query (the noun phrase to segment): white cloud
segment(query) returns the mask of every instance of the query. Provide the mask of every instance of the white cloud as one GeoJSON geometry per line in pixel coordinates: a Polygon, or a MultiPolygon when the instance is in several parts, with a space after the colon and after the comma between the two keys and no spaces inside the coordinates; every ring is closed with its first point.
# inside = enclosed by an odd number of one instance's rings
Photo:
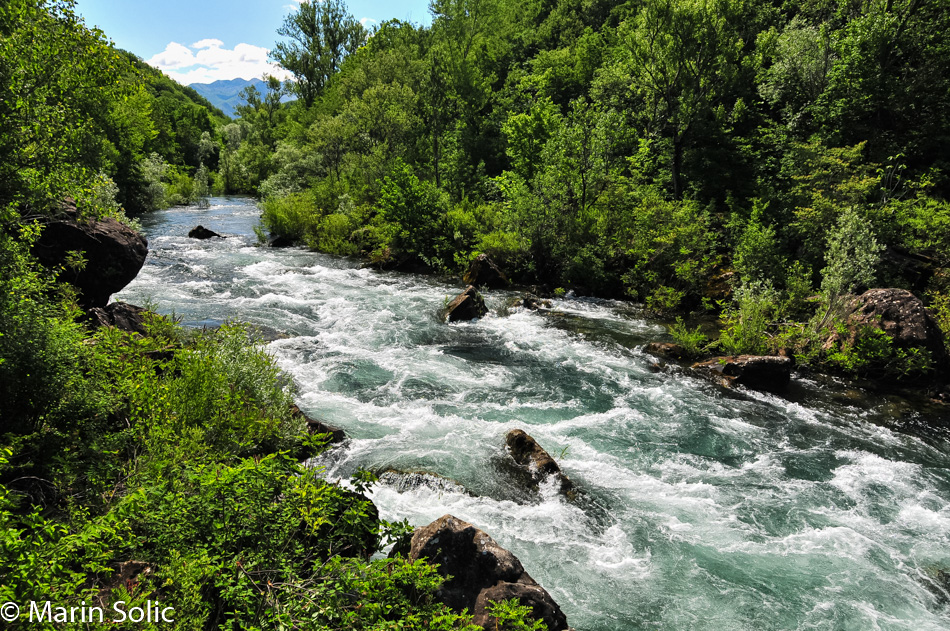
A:
{"type": "Polygon", "coordinates": [[[358,21],[365,27],[369,29],[371,25],[375,25],[379,24],[379,21],[368,17],[363,17],[358,21]]]}
{"type": "Polygon", "coordinates": [[[199,49],[214,47],[220,47],[224,46],[224,42],[220,40],[216,39],[204,39],[199,41],[192,44],[190,48],[199,49]]]}
{"type": "Polygon", "coordinates": [[[164,51],[147,60],[149,64],[163,71],[170,77],[183,84],[198,83],[209,83],[217,80],[241,78],[246,79],[260,78],[268,74],[283,79],[291,78],[291,74],[279,66],[268,61],[268,49],[241,42],[232,49],[225,48],[221,40],[208,38],[195,42],[189,48],[177,42],[170,42],[164,51]]]}

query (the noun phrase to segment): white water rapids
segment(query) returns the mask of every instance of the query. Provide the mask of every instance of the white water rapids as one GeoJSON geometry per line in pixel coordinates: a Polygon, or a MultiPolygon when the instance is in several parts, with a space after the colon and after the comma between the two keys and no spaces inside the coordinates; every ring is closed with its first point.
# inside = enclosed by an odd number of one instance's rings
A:
{"type": "MultiPolygon", "coordinates": [[[[191,326],[238,319],[285,334],[267,347],[300,387],[299,405],[309,414],[344,428],[352,440],[322,459],[330,478],[347,477],[358,468],[429,472],[451,479],[388,477],[371,494],[383,517],[423,526],[446,512],[477,525],[518,556],[529,573],[547,588],[578,630],[950,630],[950,596],[944,591],[950,567],[950,433],[926,427],[942,420],[897,401],[804,381],[791,399],[753,392],[730,394],[680,371],[652,371],[653,359],[638,350],[648,341],[665,339],[665,330],[623,302],[556,299],[557,317],[521,312],[453,325],[442,324],[434,314],[461,286],[417,276],[360,269],[356,262],[297,249],[257,248],[252,230],[260,213],[249,199],[214,199],[210,209],[178,208],[152,214],[143,220],[151,252],[142,273],[117,298],[137,304],[150,300],[161,313],[175,313],[191,326]],[[582,501],[568,502],[551,487],[533,495],[515,487],[504,469],[504,435],[512,428],[523,428],[554,456],[582,492],[582,501]],[[228,237],[204,241],[187,238],[187,231],[199,223],[228,237]]],[[[489,307],[501,307],[512,292],[487,293],[489,307]]]]}

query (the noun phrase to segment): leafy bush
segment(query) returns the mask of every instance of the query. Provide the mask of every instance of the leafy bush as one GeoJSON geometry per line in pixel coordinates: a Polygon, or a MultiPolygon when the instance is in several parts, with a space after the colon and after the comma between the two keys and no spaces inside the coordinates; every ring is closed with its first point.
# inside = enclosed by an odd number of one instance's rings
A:
{"type": "Polygon", "coordinates": [[[771,347],[771,339],[768,333],[769,326],[772,321],[778,300],[778,293],[767,283],[752,283],[738,288],[734,295],[734,305],[724,311],[722,315],[723,329],[720,338],[715,344],[729,355],[750,354],[767,354],[771,347]]]}
{"type": "Polygon", "coordinates": [[[676,323],[668,326],[668,332],[677,344],[681,346],[688,357],[695,358],[700,356],[704,353],[705,348],[709,341],[707,336],[701,330],[701,326],[697,325],[693,330],[689,329],[684,323],[682,318],[677,318],[676,323]]]}
{"type": "MultiPolygon", "coordinates": [[[[925,349],[914,348],[906,349],[895,347],[892,338],[883,330],[873,327],[865,327],[854,334],[854,342],[836,342],[833,348],[826,353],[825,360],[830,367],[853,375],[902,378],[910,378],[929,373],[932,369],[932,359],[930,353],[925,349]]],[[[846,327],[838,322],[836,327],[840,337],[848,335],[846,327]]]]}
{"type": "Polygon", "coordinates": [[[284,197],[268,197],[262,203],[262,222],[267,231],[273,234],[283,236],[296,241],[302,241],[309,234],[313,233],[321,220],[321,216],[316,204],[316,200],[312,192],[291,193],[284,197]]]}

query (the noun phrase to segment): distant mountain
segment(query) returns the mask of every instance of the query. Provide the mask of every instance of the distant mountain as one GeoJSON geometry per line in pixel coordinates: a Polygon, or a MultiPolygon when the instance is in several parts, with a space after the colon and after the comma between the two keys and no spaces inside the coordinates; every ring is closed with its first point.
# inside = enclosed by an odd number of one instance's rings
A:
{"type": "MultiPolygon", "coordinates": [[[[189,86],[233,119],[236,115],[236,107],[245,103],[240,96],[241,91],[250,86],[254,86],[263,96],[267,91],[267,83],[260,79],[253,79],[249,80],[238,78],[230,80],[220,80],[210,83],[194,83],[189,86]]],[[[282,102],[290,101],[294,97],[283,97],[282,102]]]]}

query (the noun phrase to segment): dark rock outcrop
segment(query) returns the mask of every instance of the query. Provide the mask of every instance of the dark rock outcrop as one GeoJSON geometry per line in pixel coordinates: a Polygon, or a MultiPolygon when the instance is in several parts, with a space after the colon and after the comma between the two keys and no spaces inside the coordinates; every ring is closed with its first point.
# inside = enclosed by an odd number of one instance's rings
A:
{"type": "Polygon", "coordinates": [[[480,254],[471,263],[468,269],[463,276],[463,282],[469,285],[494,289],[506,288],[509,284],[508,279],[495,263],[485,254],[480,254]]]}
{"type": "Polygon", "coordinates": [[[267,246],[277,248],[281,248],[290,247],[294,245],[294,241],[288,237],[280,235],[272,235],[267,241],[267,246]]]}
{"type": "Polygon", "coordinates": [[[190,230],[188,234],[188,237],[201,240],[208,239],[216,237],[221,237],[223,236],[206,228],[200,225],[190,230]]]}
{"type": "Polygon", "coordinates": [[[537,443],[535,439],[522,430],[515,429],[508,432],[506,436],[506,445],[512,457],[517,464],[526,471],[534,483],[537,484],[552,476],[559,484],[561,492],[569,496],[574,495],[574,486],[570,479],[563,473],[555,460],[537,443]]]}
{"type": "Polygon", "coordinates": [[[651,342],[644,347],[644,352],[658,357],[682,361],[690,359],[690,355],[685,348],[678,344],[672,343],[651,342]]]}
{"type": "Polygon", "coordinates": [[[759,390],[780,391],[788,385],[794,363],[791,358],[778,356],[761,356],[743,355],[736,357],[718,357],[705,361],[696,363],[692,367],[697,373],[726,387],[740,385],[759,390]]]}
{"type": "Polygon", "coordinates": [[[146,309],[132,304],[120,302],[115,302],[103,307],[95,307],[87,310],[84,319],[93,329],[110,326],[125,331],[146,335],[145,318],[146,309]]]}
{"type": "Polygon", "coordinates": [[[306,422],[307,428],[310,434],[329,434],[330,438],[329,442],[332,444],[343,442],[347,437],[343,429],[311,418],[301,411],[297,405],[291,406],[291,415],[295,418],[301,418],[306,422]]]}
{"type": "Polygon", "coordinates": [[[438,598],[455,611],[466,609],[474,614],[474,622],[487,630],[495,631],[495,620],[486,611],[489,603],[517,596],[523,605],[530,606],[535,617],[544,621],[550,631],[561,631],[568,628],[566,618],[549,594],[526,572],[517,557],[497,544],[488,534],[468,523],[449,515],[445,515],[427,526],[415,530],[409,545],[408,558],[413,561],[423,558],[437,565],[440,575],[453,577],[444,583],[437,593],[438,598]]]}
{"type": "Polygon", "coordinates": [[[442,313],[443,319],[449,322],[472,320],[484,316],[488,311],[482,296],[473,286],[470,285],[446,306],[442,313]]]}
{"type": "Polygon", "coordinates": [[[33,253],[44,266],[53,269],[64,268],[59,279],[71,284],[79,290],[79,304],[86,309],[106,306],[112,294],[119,291],[134,279],[144,264],[148,252],[147,240],[133,229],[111,218],[83,221],[71,217],[47,223],[33,248],[33,253]],[[81,270],[77,271],[65,266],[70,252],[79,252],[86,262],[81,270]]]}
{"type": "Polygon", "coordinates": [[[945,367],[949,365],[943,334],[932,315],[920,299],[907,290],[888,288],[884,289],[872,289],[853,299],[848,306],[844,318],[846,329],[844,333],[835,333],[826,340],[825,349],[831,348],[837,342],[854,345],[863,330],[874,329],[882,330],[891,337],[894,347],[904,349],[923,349],[929,352],[935,367],[945,367]]]}

